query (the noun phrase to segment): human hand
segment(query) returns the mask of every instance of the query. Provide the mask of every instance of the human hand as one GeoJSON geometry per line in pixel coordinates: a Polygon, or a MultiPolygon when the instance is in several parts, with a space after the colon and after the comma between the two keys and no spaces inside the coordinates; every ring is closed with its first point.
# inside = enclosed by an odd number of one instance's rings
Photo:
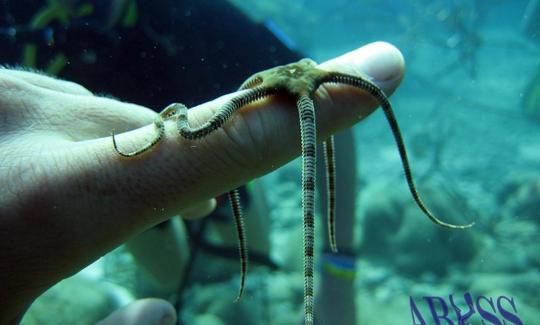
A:
{"type": "MultiPolygon", "coordinates": [[[[183,139],[170,122],[166,123],[165,138],[148,152],[127,160],[114,152],[109,134],[114,129],[117,133],[139,128],[116,136],[121,148],[139,147],[154,136],[153,121],[155,113],[147,108],[93,95],[81,86],[31,73],[2,69],[0,73],[0,280],[2,287],[0,294],[0,323],[12,320],[22,313],[32,300],[53,284],[77,271],[136,234],[184,210],[194,208],[199,216],[212,208],[211,198],[277,168],[298,155],[300,151],[298,115],[294,102],[273,96],[243,108],[221,129],[201,140],[193,141],[183,139]]],[[[316,92],[315,99],[319,139],[352,125],[373,112],[378,104],[368,94],[355,88],[341,85],[325,85],[316,92]]],[[[385,43],[374,43],[322,64],[320,68],[354,74],[362,73],[369,76],[389,95],[401,81],[404,67],[402,55],[395,48],[385,43]]],[[[192,125],[206,121],[232,94],[190,109],[189,117],[192,125]]]]}

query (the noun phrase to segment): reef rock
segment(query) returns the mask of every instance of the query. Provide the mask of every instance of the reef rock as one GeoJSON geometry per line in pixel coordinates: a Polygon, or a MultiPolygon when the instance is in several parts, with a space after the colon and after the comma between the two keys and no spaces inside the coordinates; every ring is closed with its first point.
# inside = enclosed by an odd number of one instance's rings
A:
{"type": "MultiPolygon", "coordinates": [[[[365,206],[364,215],[358,228],[362,230],[361,256],[368,257],[382,262],[389,266],[394,267],[397,272],[412,277],[418,277],[425,274],[445,275],[452,267],[469,263],[477,252],[474,228],[465,230],[444,228],[434,224],[425,216],[415,204],[410,194],[406,188],[397,189],[393,184],[381,184],[368,189],[362,198],[361,206],[365,206]]],[[[426,185],[419,188],[422,197],[427,206],[441,220],[455,224],[466,224],[472,221],[465,218],[467,209],[463,203],[462,198],[453,193],[446,191],[440,186],[426,185]]]]}

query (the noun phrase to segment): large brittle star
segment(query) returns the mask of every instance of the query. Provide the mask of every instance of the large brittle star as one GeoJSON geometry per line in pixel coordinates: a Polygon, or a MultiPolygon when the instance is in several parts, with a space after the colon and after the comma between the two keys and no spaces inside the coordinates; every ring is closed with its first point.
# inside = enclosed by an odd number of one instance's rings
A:
{"type": "MultiPolygon", "coordinates": [[[[473,225],[453,225],[437,219],[426,207],[420,198],[413,181],[405,147],[398,125],[387,97],[378,86],[362,77],[318,69],[315,62],[309,59],[303,59],[298,62],[276,67],[254,74],[239,87],[241,93],[231,99],[217,111],[213,117],[202,125],[192,128],[188,122],[188,111],[186,106],[176,103],[169,105],[159,114],[154,122],[159,134],[149,143],[136,151],[128,153],[120,152],[113,133],[112,137],[114,148],[121,156],[130,157],[138,155],[154,146],[164,135],[164,120],[175,117],[180,135],[187,139],[199,139],[222,127],[235,111],[251,103],[272,95],[287,95],[295,97],[300,120],[302,159],[302,190],[304,249],[304,302],[305,324],[313,324],[313,306],[314,302],[313,287],[314,263],[314,208],[315,192],[316,136],[315,110],[312,96],[323,83],[332,83],[353,86],[367,92],[377,100],[382,108],[390,126],[397,145],[408,186],[414,200],[418,206],[431,221],[443,227],[463,229],[473,225]]],[[[335,233],[335,178],[334,155],[334,140],[331,136],[323,142],[326,163],[328,202],[328,229],[330,245],[333,252],[337,252],[335,233]]],[[[245,276],[247,271],[247,249],[238,189],[233,189],[229,194],[238,236],[241,265],[241,280],[237,301],[241,296],[244,289],[245,276]]]]}

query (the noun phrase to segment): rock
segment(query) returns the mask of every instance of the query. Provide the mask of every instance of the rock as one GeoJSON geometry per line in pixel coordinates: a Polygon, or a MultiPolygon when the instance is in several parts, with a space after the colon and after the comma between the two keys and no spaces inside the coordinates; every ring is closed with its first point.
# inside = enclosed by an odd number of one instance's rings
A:
{"type": "Polygon", "coordinates": [[[195,285],[189,288],[184,295],[182,312],[182,316],[190,325],[194,319],[207,319],[208,315],[212,315],[211,322],[205,323],[194,323],[198,324],[255,324],[263,313],[264,305],[260,303],[261,295],[267,294],[267,289],[263,278],[256,272],[251,272],[247,280],[243,297],[238,302],[234,302],[238,289],[238,277],[236,276],[230,281],[210,283],[206,283],[203,285],[195,285]]]}
{"type": "Polygon", "coordinates": [[[497,198],[501,208],[501,214],[503,219],[523,219],[532,220],[540,224],[540,178],[536,175],[513,175],[513,177],[503,182],[498,192],[497,198]]]}
{"type": "Polygon", "coordinates": [[[105,282],[90,279],[82,275],[76,275],[62,281],[48,290],[33,303],[23,318],[22,323],[30,325],[35,324],[93,324],[107,316],[121,306],[117,298],[113,288],[105,282]]]}
{"type": "Polygon", "coordinates": [[[202,315],[196,316],[193,323],[195,325],[225,325],[225,323],[220,319],[214,315],[208,314],[204,314],[202,315]]]}
{"type": "Polygon", "coordinates": [[[540,243],[536,240],[540,231],[540,226],[532,221],[515,219],[511,220],[499,220],[493,224],[489,234],[484,238],[485,244],[471,265],[471,269],[475,271],[496,273],[505,272],[510,273],[525,272],[531,268],[540,266],[540,243]]]}
{"type": "MultiPolygon", "coordinates": [[[[475,238],[475,228],[465,230],[449,229],[438,226],[431,222],[427,218],[414,203],[409,192],[405,189],[398,191],[393,185],[385,184],[370,189],[363,198],[366,208],[362,224],[358,226],[363,232],[361,250],[361,256],[367,256],[392,266],[400,273],[413,277],[418,277],[425,273],[433,273],[440,276],[445,275],[451,266],[460,265],[465,265],[470,262],[477,252],[477,242],[475,238]]],[[[454,193],[445,192],[443,188],[431,186],[423,186],[419,190],[428,208],[443,221],[456,224],[465,224],[471,221],[462,217],[466,214],[460,206],[460,201],[455,199],[454,193]]]]}

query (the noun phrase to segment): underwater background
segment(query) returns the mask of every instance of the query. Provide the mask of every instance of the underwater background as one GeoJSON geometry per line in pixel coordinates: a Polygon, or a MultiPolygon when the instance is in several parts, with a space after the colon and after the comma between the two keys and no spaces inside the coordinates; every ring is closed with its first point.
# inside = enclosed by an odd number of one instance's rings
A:
{"type": "MultiPolygon", "coordinates": [[[[267,26],[286,44],[318,62],[337,56],[370,42],[382,40],[392,43],[402,51],[406,62],[405,78],[391,100],[407,146],[414,175],[425,202],[443,219],[458,223],[476,222],[469,230],[442,229],[431,223],[414,204],[405,183],[397,150],[382,112],[378,111],[353,128],[358,169],[356,184],[355,246],[356,261],[355,302],[358,324],[437,324],[429,302],[440,316],[449,307],[448,318],[458,324],[448,295],[453,295],[463,312],[468,311],[467,297],[471,297],[475,310],[486,309],[484,314],[477,312],[468,320],[472,324],[494,323],[507,324],[540,324],[540,34],[540,26],[536,26],[536,32],[526,31],[527,7],[536,1],[514,0],[431,0],[374,1],[370,0],[231,1],[253,20],[267,26]],[[506,319],[497,302],[515,316],[506,319]]],[[[252,262],[248,276],[246,296],[238,303],[233,303],[238,284],[238,264],[236,256],[226,259],[201,251],[191,267],[197,270],[182,286],[180,318],[181,324],[300,324],[303,286],[300,163],[298,159],[257,181],[264,197],[269,214],[263,230],[269,242],[257,243],[257,236],[248,234],[272,262],[252,262]]],[[[93,323],[134,298],[160,292],[123,246],[76,275],[58,284],[35,302],[23,320],[27,324],[93,323]]],[[[322,218],[317,218],[317,246],[328,239],[320,231],[326,225],[322,218]]],[[[214,243],[220,244],[219,230],[211,229],[205,236],[214,243]]],[[[450,324],[446,319],[440,318],[440,324],[450,324]]]]}

